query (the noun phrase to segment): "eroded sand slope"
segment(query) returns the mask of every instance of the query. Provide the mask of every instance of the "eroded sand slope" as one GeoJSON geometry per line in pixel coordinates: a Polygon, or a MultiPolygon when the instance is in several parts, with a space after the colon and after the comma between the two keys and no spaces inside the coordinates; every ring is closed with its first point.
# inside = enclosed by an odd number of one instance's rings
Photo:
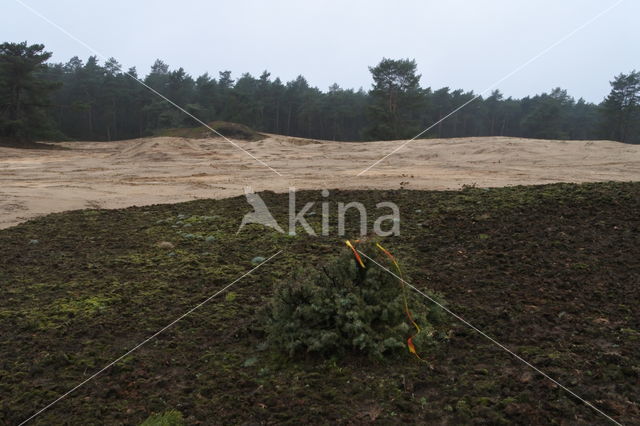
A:
{"type": "Polygon", "coordinates": [[[356,174],[398,147],[403,141],[356,143],[315,141],[274,135],[259,142],[233,141],[241,147],[279,172],[281,177],[223,139],[149,138],[116,142],[83,142],[61,143],[67,150],[24,150],[0,148],[0,228],[5,228],[42,214],[80,208],[111,208],[160,203],[171,203],[201,198],[220,198],[243,195],[245,186],[252,186],[255,191],[268,190],[282,192],[293,186],[299,189],[394,189],[402,187],[410,189],[459,189],[461,185],[496,186],[558,182],[619,181],[640,180],[640,146],[607,141],[556,141],[493,137],[419,140],[413,141],[361,176],[356,174]]]}

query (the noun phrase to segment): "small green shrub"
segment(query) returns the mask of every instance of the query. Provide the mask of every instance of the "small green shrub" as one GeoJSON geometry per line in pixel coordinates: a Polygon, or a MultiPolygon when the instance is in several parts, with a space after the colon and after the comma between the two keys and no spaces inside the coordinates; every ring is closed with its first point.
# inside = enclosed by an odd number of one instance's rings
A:
{"type": "MultiPolygon", "coordinates": [[[[359,267],[351,250],[345,248],[337,258],[317,271],[300,270],[288,281],[277,287],[268,309],[267,332],[269,345],[293,357],[307,352],[324,356],[343,355],[347,353],[357,353],[379,359],[408,350],[405,341],[417,331],[408,322],[405,314],[401,283],[398,279],[363,256],[365,268],[359,267]]],[[[423,331],[412,340],[420,353],[433,342],[437,324],[432,321],[443,318],[437,311],[443,310],[407,288],[406,293],[412,315],[423,331]]],[[[358,244],[358,249],[388,269],[393,270],[389,260],[373,243],[358,244]]]]}

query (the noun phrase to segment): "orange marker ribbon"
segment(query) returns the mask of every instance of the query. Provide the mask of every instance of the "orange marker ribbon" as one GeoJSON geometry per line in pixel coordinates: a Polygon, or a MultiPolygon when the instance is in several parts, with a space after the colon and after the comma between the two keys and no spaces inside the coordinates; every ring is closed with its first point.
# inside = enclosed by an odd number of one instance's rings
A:
{"type": "Polygon", "coordinates": [[[349,240],[346,240],[345,242],[347,246],[351,249],[354,254],[357,261],[363,269],[365,266],[359,254],[355,248],[349,240]]]}
{"type": "Polygon", "coordinates": [[[376,245],[392,262],[397,270],[400,283],[402,291],[404,306],[405,313],[409,322],[415,327],[416,333],[407,339],[407,344],[409,352],[415,355],[419,360],[425,362],[429,362],[420,357],[416,350],[415,346],[413,342],[413,338],[417,336],[422,330],[415,321],[408,306],[408,301],[406,291],[406,285],[404,281],[402,272],[400,267],[394,256],[387,250],[378,243],[376,245]]]}
{"type": "MultiPolygon", "coordinates": [[[[416,333],[407,339],[407,345],[409,352],[415,355],[420,361],[429,363],[417,353],[413,340],[422,330],[415,321],[408,306],[408,301],[406,291],[406,286],[400,266],[392,254],[378,243],[376,243],[377,248],[381,250],[391,261],[394,265],[397,271],[402,291],[404,307],[404,310],[408,320],[416,329],[416,333]]],[[[352,251],[359,265],[363,268],[365,268],[364,263],[358,252],[350,240],[346,240],[345,243],[352,251]]]]}

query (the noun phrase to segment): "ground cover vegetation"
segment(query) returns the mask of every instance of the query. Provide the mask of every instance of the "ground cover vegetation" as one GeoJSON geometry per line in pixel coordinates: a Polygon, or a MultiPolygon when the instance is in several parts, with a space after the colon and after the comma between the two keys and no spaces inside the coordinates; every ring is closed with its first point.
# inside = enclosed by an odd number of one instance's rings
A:
{"type": "MultiPolygon", "coordinates": [[[[371,421],[466,424],[544,423],[605,424],[604,418],[458,321],[447,317],[447,335],[417,345],[428,366],[403,348],[382,359],[343,345],[313,352],[313,343],[292,349],[271,336],[268,315],[280,293],[301,269],[307,274],[296,282],[318,285],[323,267],[352,271],[353,258],[343,263],[344,238],[336,236],[287,235],[253,224],[236,233],[243,214],[252,210],[243,197],[111,210],[84,210],[51,214],[0,232],[0,423],[15,425],[274,253],[282,253],[34,420],[33,424],[102,423],[185,424],[287,422],[357,424],[371,421]]],[[[400,262],[407,277],[417,288],[439,294],[451,309],[624,424],[640,423],[638,394],[640,339],[640,320],[636,312],[640,277],[640,183],[595,183],[485,189],[468,187],[460,191],[331,191],[331,202],[359,201],[372,211],[380,200],[396,202],[401,210],[401,234],[381,242],[400,262]]],[[[260,194],[278,222],[287,223],[288,195],[265,192],[260,194]]],[[[414,295],[409,304],[421,321],[429,319],[430,302],[414,295]]],[[[391,316],[402,315],[395,307],[397,281],[386,283],[380,274],[379,286],[389,289],[391,316]]],[[[297,192],[299,203],[327,201],[318,190],[297,192]]],[[[347,238],[358,238],[359,221],[355,210],[346,222],[347,238]]],[[[311,214],[309,224],[320,229],[322,217],[311,214]]],[[[299,327],[313,328],[316,323],[301,321],[299,327]]]]}

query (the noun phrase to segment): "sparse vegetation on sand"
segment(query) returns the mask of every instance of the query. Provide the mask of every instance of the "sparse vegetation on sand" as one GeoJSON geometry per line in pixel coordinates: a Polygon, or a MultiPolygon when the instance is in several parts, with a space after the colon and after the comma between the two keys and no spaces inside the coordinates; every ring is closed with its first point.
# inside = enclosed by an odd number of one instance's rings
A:
{"type": "MultiPolygon", "coordinates": [[[[254,266],[251,260],[283,252],[232,287],[232,298],[223,293],[35,419],[33,424],[93,423],[160,424],[182,418],[186,424],[275,423],[446,423],[450,424],[563,423],[605,424],[602,417],[459,322],[450,320],[450,339],[425,351],[433,370],[405,351],[383,362],[347,353],[340,357],[305,355],[292,359],[269,346],[263,312],[277,288],[299,268],[310,271],[338,256],[345,242],[339,237],[289,236],[251,224],[235,235],[242,215],[251,210],[244,197],[112,210],[81,210],[45,216],[0,232],[0,424],[17,424],[254,266]]],[[[379,201],[395,201],[402,211],[401,235],[383,242],[401,262],[412,284],[441,293],[451,309],[626,425],[640,423],[638,400],[640,325],[637,308],[640,267],[640,183],[574,184],[492,189],[466,188],[461,191],[331,191],[330,202],[360,201],[372,212],[379,201]]],[[[261,193],[276,219],[284,222],[288,209],[287,194],[261,193]]],[[[318,191],[297,192],[298,203],[325,200],[318,191]]],[[[347,220],[347,230],[355,233],[359,220],[347,220]]],[[[320,215],[309,216],[311,226],[320,226],[320,215]]]]}
{"type": "MultiPolygon", "coordinates": [[[[220,121],[213,121],[207,125],[226,137],[240,140],[255,141],[260,140],[265,138],[265,136],[242,124],[220,121]]],[[[156,132],[156,136],[182,137],[186,138],[201,139],[220,136],[203,125],[198,127],[191,127],[164,129],[156,132]]]]}

